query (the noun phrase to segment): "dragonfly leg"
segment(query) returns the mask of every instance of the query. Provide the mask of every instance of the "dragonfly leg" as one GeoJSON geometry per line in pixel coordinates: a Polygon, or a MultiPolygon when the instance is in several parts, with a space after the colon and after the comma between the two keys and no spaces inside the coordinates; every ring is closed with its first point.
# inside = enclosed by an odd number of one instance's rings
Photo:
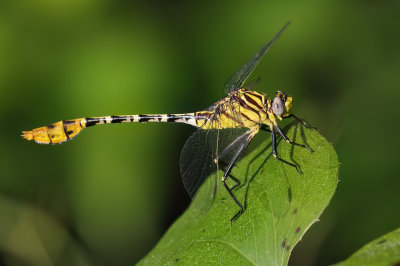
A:
{"type": "Polygon", "coordinates": [[[270,132],[271,130],[272,144],[273,156],[278,160],[291,166],[295,168],[299,174],[303,174],[301,172],[296,165],[285,160],[280,158],[278,155],[276,147],[276,137],[275,132],[272,126],[271,127],[270,132]]]}
{"type": "Polygon", "coordinates": [[[279,135],[282,136],[283,139],[288,143],[292,145],[298,146],[306,149],[311,152],[313,152],[313,150],[305,145],[296,143],[291,141],[284,133],[281,128],[277,125],[275,126],[278,131],[279,135]]]}
{"type": "Polygon", "coordinates": [[[249,131],[246,139],[245,143],[242,143],[239,149],[238,149],[228,165],[226,169],[222,178],[222,181],[226,189],[231,197],[240,209],[231,219],[231,223],[237,219],[244,211],[244,209],[242,205],[236,198],[232,192],[232,189],[236,187],[240,184],[240,181],[231,175],[230,174],[231,171],[233,167],[237,161],[241,153],[244,151],[248,144],[251,140],[253,136],[252,131],[249,131]],[[229,188],[226,183],[226,178],[227,180],[228,176],[237,183],[233,188],[229,188]]]}
{"type": "Polygon", "coordinates": [[[307,122],[292,114],[290,114],[286,117],[283,118],[293,118],[299,122],[299,123],[303,124],[303,126],[307,127],[305,128],[318,129],[314,127],[307,123],[307,122]]]}
{"type": "Polygon", "coordinates": [[[240,186],[241,183],[240,180],[239,180],[230,173],[229,176],[232,180],[236,182],[236,184],[230,189],[233,190],[237,187],[240,186]]]}
{"type": "MultiPolygon", "coordinates": [[[[230,189],[230,190],[234,190],[237,187],[241,185],[240,179],[239,181],[230,171],[229,176],[233,181],[235,181],[236,184],[231,188],[230,189]]],[[[226,169],[226,165],[224,166],[221,165],[221,163],[219,163],[220,168],[225,174],[226,169]]]]}

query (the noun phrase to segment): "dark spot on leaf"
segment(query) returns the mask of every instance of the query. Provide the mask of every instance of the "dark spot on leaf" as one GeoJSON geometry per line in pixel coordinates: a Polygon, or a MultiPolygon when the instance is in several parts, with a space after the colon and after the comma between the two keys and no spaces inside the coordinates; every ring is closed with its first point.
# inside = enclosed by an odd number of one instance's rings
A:
{"type": "Polygon", "coordinates": [[[221,199],[221,203],[224,203],[225,201],[225,199],[221,199]]]}
{"type": "Polygon", "coordinates": [[[299,233],[301,228],[299,226],[298,228],[297,226],[296,233],[299,233]]]}
{"type": "Polygon", "coordinates": [[[382,244],[388,241],[384,239],[382,240],[381,240],[375,244],[379,244],[377,245],[382,244]]]}
{"type": "Polygon", "coordinates": [[[297,213],[297,209],[296,207],[293,211],[293,214],[296,214],[297,213]]]}
{"type": "Polygon", "coordinates": [[[288,189],[288,197],[290,203],[292,200],[292,191],[290,187],[288,189]]]}
{"type": "Polygon", "coordinates": [[[286,243],[286,238],[282,243],[281,245],[283,249],[284,247],[285,249],[286,243]]]}
{"type": "Polygon", "coordinates": [[[290,247],[288,244],[286,247],[287,252],[288,250],[289,252],[290,247]]]}
{"type": "Polygon", "coordinates": [[[179,262],[180,259],[178,257],[176,260],[175,258],[175,263],[179,262]]]}
{"type": "Polygon", "coordinates": [[[206,229],[202,229],[202,232],[206,232],[206,229]]]}

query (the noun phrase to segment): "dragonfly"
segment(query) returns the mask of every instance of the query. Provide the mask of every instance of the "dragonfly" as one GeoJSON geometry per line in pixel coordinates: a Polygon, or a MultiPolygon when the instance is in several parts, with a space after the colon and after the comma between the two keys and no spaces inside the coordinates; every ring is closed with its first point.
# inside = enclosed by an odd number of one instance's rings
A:
{"type": "MultiPolygon", "coordinates": [[[[253,85],[243,86],[247,79],[268,50],[290,23],[290,20],[281,28],[279,32],[226,81],[225,85],[226,97],[216,102],[204,110],[190,113],[176,114],[153,114],[121,115],[81,118],[69,120],[64,120],[28,131],[23,131],[22,137],[27,140],[32,140],[41,144],[59,144],[72,139],[85,128],[103,124],[141,122],[154,122],[184,123],[199,128],[188,139],[183,147],[180,158],[180,168],[182,180],[185,188],[192,199],[196,196],[201,186],[212,173],[224,170],[221,178],[223,185],[230,196],[240,209],[231,219],[231,223],[237,219],[244,211],[243,206],[233,193],[233,189],[240,185],[240,181],[231,174],[232,169],[242,157],[244,152],[256,134],[261,130],[270,132],[272,140],[272,154],[278,160],[294,168],[301,174],[298,166],[279,157],[277,150],[277,144],[276,135],[279,134],[287,143],[311,150],[307,146],[291,141],[277,123],[283,119],[291,117],[303,123],[303,121],[291,113],[292,103],[292,97],[279,90],[273,99],[251,89],[253,85]],[[236,183],[233,187],[229,187],[226,182],[229,177],[236,183]]],[[[210,196],[215,199],[216,186],[210,196]]]]}

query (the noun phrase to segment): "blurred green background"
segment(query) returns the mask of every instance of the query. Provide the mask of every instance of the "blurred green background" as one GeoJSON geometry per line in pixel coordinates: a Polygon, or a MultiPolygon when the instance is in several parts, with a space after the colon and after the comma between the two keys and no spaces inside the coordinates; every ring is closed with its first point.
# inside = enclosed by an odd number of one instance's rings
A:
{"type": "Polygon", "coordinates": [[[184,210],[190,201],[180,180],[178,163],[181,148],[193,129],[185,125],[163,124],[116,124],[88,129],[70,143],[58,146],[39,145],[23,141],[19,136],[21,130],[28,130],[64,119],[115,114],[192,112],[204,108],[224,96],[223,87],[225,80],[276,33],[289,19],[293,22],[260,64],[251,79],[262,77],[257,89],[271,94],[280,88],[294,97],[294,112],[319,128],[322,134],[335,145],[341,162],[339,186],[333,200],[321,218],[321,222],[314,225],[295,249],[290,265],[324,265],[342,260],[369,241],[399,226],[400,218],[399,138],[400,56],[400,36],[399,1],[252,1],[193,1],[39,0],[27,1],[1,0],[0,5],[0,145],[0,265],[128,265],[136,262],[151,249],[169,226],[184,210]]]}

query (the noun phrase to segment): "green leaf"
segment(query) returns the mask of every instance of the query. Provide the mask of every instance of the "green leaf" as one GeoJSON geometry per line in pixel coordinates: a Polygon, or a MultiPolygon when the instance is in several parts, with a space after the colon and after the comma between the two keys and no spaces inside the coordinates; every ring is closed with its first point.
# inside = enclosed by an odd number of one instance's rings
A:
{"type": "MultiPolygon", "coordinates": [[[[174,223],[152,251],[139,262],[143,265],[155,265],[180,263],[192,265],[197,263],[201,265],[229,264],[234,265],[260,264],[265,265],[286,265],[292,250],[311,225],[316,222],[334,194],[338,180],[338,161],[336,153],[331,144],[326,141],[316,130],[304,128],[298,124],[290,127],[287,134],[290,139],[299,143],[304,143],[313,149],[313,153],[303,148],[291,145],[283,141],[278,144],[278,150],[280,157],[300,166],[303,172],[301,175],[292,167],[276,160],[271,154],[271,145],[270,134],[262,131],[258,134],[267,139],[234,167],[233,175],[241,180],[242,185],[233,191],[239,201],[244,203],[245,211],[238,219],[231,224],[230,220],[239,210],[223,186],[219,185],[217,197],[209,212],[205,215],[200,214],[195,204],[191,204],[184,214],[174,223]]],[[[232,187],[234,182],[227,184],[232,187]]],[[[199,200],[198,196],[193,202],[199,200]]]]}
{"type": "Polygon", "coordinates": [[[376,266],[381,265],[400,265],[400,228],[378,238],[367,244],[344,261],[334,265],[340,266],[355,265],[372,265],[376,266]]]}

